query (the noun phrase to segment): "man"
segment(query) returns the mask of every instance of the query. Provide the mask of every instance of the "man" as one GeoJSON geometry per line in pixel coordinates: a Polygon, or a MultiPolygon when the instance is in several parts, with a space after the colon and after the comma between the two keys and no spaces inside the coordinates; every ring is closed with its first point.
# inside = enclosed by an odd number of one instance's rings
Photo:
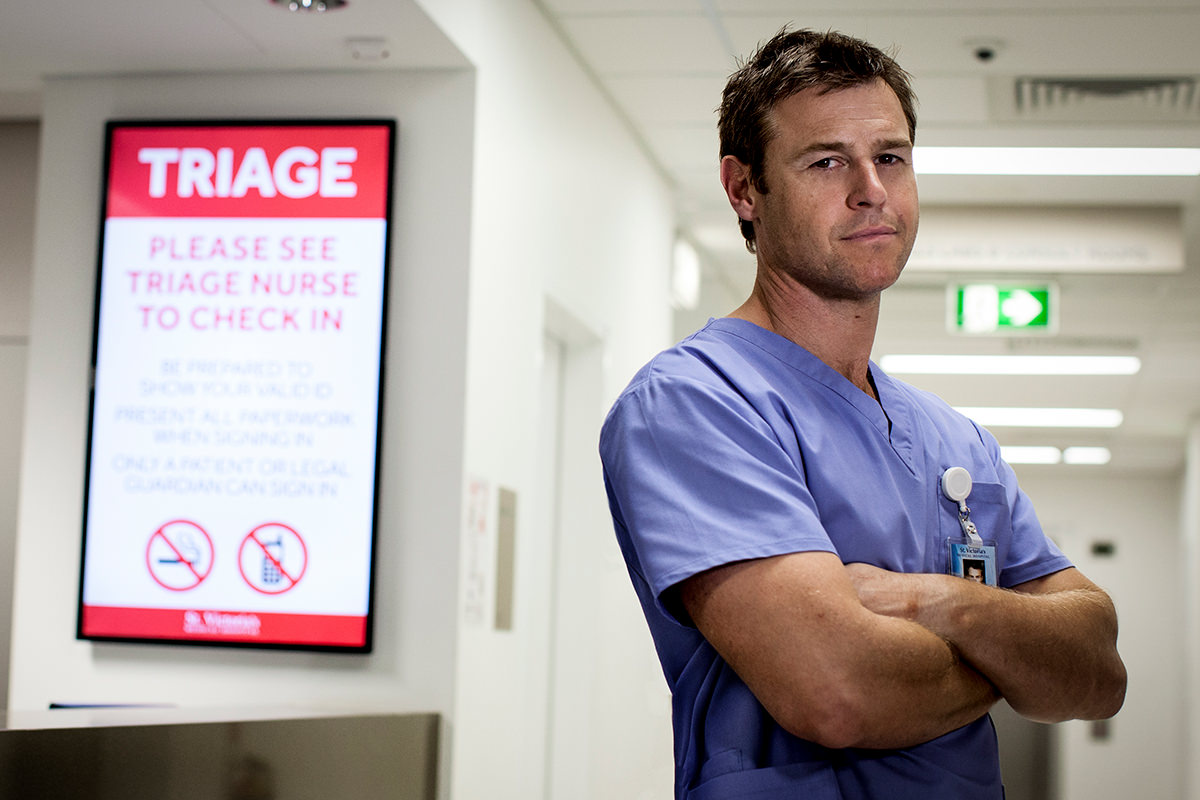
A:
{"type": "Polygon", "coordinates": [[[753,293],[742,306],[661,355],[641,370],[615,404],[601,432],[601,452],[616,531],[673,695],[677,799],[807,798],[961,799],[1002,798],[996,739],[987,711],[1002,696],[1019,713],[1039,721],[1111,717],[1124,701],[1125,671],[1116,649],[1116,615],[1108,596],[1078,572],[1046,537],[992,436],[933,397],[888,377],[869,361],[882,291],[897,280],[916,235],[918,208],[912,158],[916,114],[907,76],[890,58],[866,43],[836,34],[785,30],[764,45],[727,83],[720,114],[721,180],[758,267],[753,293]],[[950,575],[953,547],[967,546],[994,565],[995,586],[950,575]]]}

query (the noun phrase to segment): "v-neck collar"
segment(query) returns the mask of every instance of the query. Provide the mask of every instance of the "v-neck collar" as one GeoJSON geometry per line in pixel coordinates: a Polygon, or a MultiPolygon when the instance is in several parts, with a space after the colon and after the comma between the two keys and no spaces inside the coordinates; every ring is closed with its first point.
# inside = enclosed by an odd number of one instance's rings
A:
{"type": "Polygon", "coordinates": [[[705,329],[735,336],[760,348],[810,379],[819,383],[845,400],[876,429],[910,471],[915,473],[913,454],[914,430],[912,409],[907,397],[894,381],[873,362],[869,363],[870,373],[879,397],[878,401],[805,348],[782,336],[743,319],[724,317],[710,320],[705,329]]]}

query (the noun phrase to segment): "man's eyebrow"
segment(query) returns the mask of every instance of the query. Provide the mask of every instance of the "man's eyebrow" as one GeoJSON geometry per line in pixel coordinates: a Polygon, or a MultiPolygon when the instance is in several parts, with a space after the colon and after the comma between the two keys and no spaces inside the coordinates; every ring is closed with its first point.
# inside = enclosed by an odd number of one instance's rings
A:
{"type": "MultiPolygon", "coordinates": [[[[797,157],[803,157],[818,152],[846,152],[852,149],[850,143],[842,141],[829,141],[827,142],[814,142],[807,145],[797,153],[797,157]]],[[[879,151],[909,148],[913,146],[911,140],[906,137],[889,138],[874,144],[872,149],[879,151]]]]}
{"type": "Polygon", "coordinates": [[[801,155],[810,153],[827,151],[842,152],[850,148],[847,142],[814,142],[803,148],[801,155]]]}

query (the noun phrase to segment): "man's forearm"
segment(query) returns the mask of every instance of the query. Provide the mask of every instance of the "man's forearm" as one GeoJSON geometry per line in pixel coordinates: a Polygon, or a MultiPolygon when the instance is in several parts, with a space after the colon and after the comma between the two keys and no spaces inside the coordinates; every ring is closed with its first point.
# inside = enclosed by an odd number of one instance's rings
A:
{"type": "Polygon", "coordinates": [[[863,748],[901,748],[921,744],[972,722],[985,714],[1000,697],[998,689],[957,651],[953,644],[917,623],[880,617],[873,644],[859,663],[845,663],[840,673],[845,697],[853,699],[845,715],[858,724],[853,738],[843,744],[863,748]],[[906,622],[904,626],[889,626],[886,622],[906,622]]]}
{"type": "Polygon", "coordinates": [[[1049,722],[1074,718],[1097,719],[1112,716],[1123,703],[1126,674],[1116,648],[1116,611],[1105,593],[1073,569],[1007,591],[944,575],[903,575],[854,564],[850,570],[864,605],[878,613],[909,619],[952,642],[962,655],[995,685],[1015,710],[1030,719],[1049,722]]]}
{"type": "Polygon", "coordinates": [[[940,736],[983,716],[999,696],[995,688],[944,639],[918,623],[874,613],[863,607],[836,554],[813,552],[733,563],[692,577],[680,587],[680,598],[693,622],[748,686],[781,726],[796,736],[830,747],[894,748],[915,745],[940,736]]]}

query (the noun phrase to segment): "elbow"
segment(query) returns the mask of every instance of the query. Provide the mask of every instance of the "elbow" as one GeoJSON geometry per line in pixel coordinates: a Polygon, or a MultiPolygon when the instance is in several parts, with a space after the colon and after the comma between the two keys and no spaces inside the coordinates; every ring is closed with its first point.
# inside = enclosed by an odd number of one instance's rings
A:
{"type": "Polygon", "coordinates": [[[1108,663],[1095,671],[1089,701],[1086,706],[1076,717],[1085,720],[1096,720],[1107,719],[1117,714],[1124,704],[1127,685],[1127,672],[1122,660],[1114,650],[1108,663]]]}
{"type": "Polygon", "coordinates": [[[846,691],[830,688],[816,697],[790,704],[786,710],[772,714],[781,727],[794,736],[830,749],[838,749],[872,746],[874,728],[867,709],[859,698],[846,691]]]}
{"type": "Polygon", "coordinates": [[[1094,671],[1086,685],[1078,684],[1076,692],[1064,691],[1052,696],[1042,696],[1036,699],[1005,696],[1009,703],[1018,714],[1035,722],[1056,723],[1077,719],[1090,721],[1107,719],[1116,715],[1124,705],[1127,683],[1127,672],[1119,657],[1114,656],[1111,663],[1094,671]]]}
{"type": "Polygon", "coordinates": [[[1126,694],[1127,684],[1127,672],[1120,658],[1116,656],[1115,663],[1110,670],[1097,693],[1098,703],[1092,714],[1083,718],[1091,720],[1107,719],[1117,714],[1123,706],[1126,694]]]}

